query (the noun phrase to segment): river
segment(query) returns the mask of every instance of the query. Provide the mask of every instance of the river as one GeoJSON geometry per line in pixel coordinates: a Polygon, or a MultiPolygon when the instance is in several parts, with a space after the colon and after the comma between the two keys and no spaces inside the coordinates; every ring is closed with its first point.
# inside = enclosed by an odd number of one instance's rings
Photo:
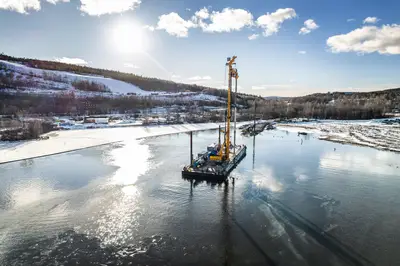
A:
{"type": "MultiPolygon", "coordinates": [[[[238,137],[238,142],[248,146],[247,156],[234,171],[228,184],[213,184],[205,182],[192,182],[182,179],[180,171],[189,160],[189,138],[187,134],[177,134],[140,140],[126,140],[119,143],[51,156],[0,165],[0,265],[286,265],[400,265],[400,255],[397,251],[400,244],[398,221],[400,220],[400,154],[368,148],[321,141],[314,135],[299,136],[295,133],[275,130],[265,132],[255,138],[238,137]]],[[[194,133],[194,152],[201,152],[208,144],[217,140],[217,130],[194,133]]]]}

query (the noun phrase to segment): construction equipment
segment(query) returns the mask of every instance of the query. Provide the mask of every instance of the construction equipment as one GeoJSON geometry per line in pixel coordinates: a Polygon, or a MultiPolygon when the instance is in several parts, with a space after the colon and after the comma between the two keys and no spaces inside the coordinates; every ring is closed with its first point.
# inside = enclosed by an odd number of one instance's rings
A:
{"type": "MultiPolygon", "coordinates": [[[[227,103],[225,126],[225,130],[223,131],[219,128],[219,140],[218,145],[210,145],[205,153],[200,153],[197,159],[193,160],[191,158],[191,165],[185,166],[182,172],[183,177],[195,177],[219,180],[227,178],[230,173],[246,155],[247,146],[243,145],[236,145],[236,116],[237,106],[236,102],[237,86],[237,81],[239,77],[237,69],[234,67],[236,58],[238,57],[234,56],[231,58],[227,58],[226,67],[228,67],[228,80],[227,103]],[[231,143],[231,135],[232,95],[232,79],[235,79],[234,116],[234,144],[231,143]],[[220,136],[222,131],[224,134],[224,140],[222,144],[220,136]]],[[[191,139],[191,148],[192,146],[192,137],[191,139]]]]}

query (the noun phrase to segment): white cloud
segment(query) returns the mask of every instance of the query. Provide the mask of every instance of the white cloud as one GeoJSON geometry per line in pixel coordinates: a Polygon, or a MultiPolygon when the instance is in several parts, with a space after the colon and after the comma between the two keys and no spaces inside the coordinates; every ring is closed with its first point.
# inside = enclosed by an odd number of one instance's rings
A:
{"type": "Polygon", "coordinates": [[[139,69],[140,67],[131,63],[124,63],[124,67],[128,68],[139,69]]]}
{"type": "Polygon", "coordinates": [[[179,75],[173,74],[171,77],[171,79],[179,79],[182,77],[179,75]]]}
{"type": "Polygon", "coordinates": [[[347,19],[347,22],[352,22],[356,20],[353,18],[349,18],[351,19],[347,19]]]}
{"type": "Polygon", "coordinates": [[[55,58],[55,61],[62,63],[78,65],[86,65],[89,63],[84,60],[79,58],[73,58],[64,57],[60,58],[55,58]]]}
{"type": "Polygon", "coordinates": [[[202,19],[208,19],[210,16],[208,9],[204,7],[205,8],[200,9],[199,11],[195,12],[195,17],[202,19]]]}
{"type": "MultiPolygon", "coordinates": [[[[27,14],[29,10],[39,11],[41,9],[41,5],[39,0],[0,0],[0,9],[2,9],[14,11],[19,12],[17,13],[27,14]]],[[[59,2],[69,2],[69,0],[45,0],[50,3],[55,4],[59,2]]]]}
{"type": "Polygon", "coordinates": [[[153,32],[155,29],[155,27],[154,26],[146,25],[144,26],[143,27],[143,28],[153,32]]]}
{"type": "Polygon", "coordinates": [[[292,19],[296,17],[297,15],[294,9],[290,8],[286,8],[284,9],[279,9],[272,13],[268,13],[264,15],[259,17],[256,22],[258,26],[264,29],[264,36],[269,36],[273,34],[278,32],[280,28],[282,23],[286,20],[292,19]]]}
{"type": "Polygon", "coordinates": [[[312,31],[320,27],[316,24],[314,20],[310,19],[309,19],[304,22],[304,27],[301,28],[299,32],[299,34],[303,34],[302,35],[308,34],[312,31]]]}
{"type": "Polygon", "coordinates": [[[190,12],[192,10],[189,8],[185,8],[187,9],[185,10],[190,12]]]}
{"type": "Polygon", "coordinates": [[[304,35],[308,34],[312,31],[308,29],[309,28],[303,27],[302,27],[299,32],[299,34],[304,35]]]}
{"type": "Polygon", "coordinates": [[[209,76],[202,76],[204,77],[199,76],[196,76],[188,78],[188,80],[194,81],[207,80],[211,80],[211,77],[209,76]]]}
{"type": "Polygon", "coordinates": [[[248,39],[250,40],[254,40],[258,38],[259,36],[259,34],[253,34],[249,36],[248,39]]]}
{"type": "Polygon", "coordinates": [[[37,11],[41,9],[39,0],[26,0],[16,1],[4,0],[0,0],[0,9],[3,9],[15,11],[21,13],[26,14],[28,10],[35,10],[37,11]]]}
{"type": "Polygon", "coordinates": [[[318,28],[319,27],[315,22],[314,20],[310,19],[309,19],[305,21],[304,24],[308,29],[314,30],[318,28]]]}
{"type": "Polygon", "coordinates": [[[59,2],[70,2],[70,0],[45,0],[48,2],[52,4],[57,4],[59,2]]]}
{"type": "MultiPolygon", "coordinates": [[[[249,11],[242,9],[225,8],[221,11],[212,11],[205,7],[204,7],[194,13],[190,20],[185,20],[178,14],[174,12],[160,16],[156,29],[161,30],[166,30],[171,35],[179,37],[187,37],[190,28],[200,28],[205,32],[226,32],[239,31],[246,27],[254,26],[253,16],[249,11]]],[[[268,36],[279,31],[281,24],[286,20],[291,19],[297,16],[295,10],[291,8],[284,9],[279,9],[273,13],[264,15],[258,18],[257,25],[265,30],[264,35],[268,36]]],[[[259,34],[253,34],[247,38],[253,40],[259,37],[259,34]]],[[[316,26],[310,25],[311,29],[316,26]]]]}
{"type": "MultiPolygon", "coordinates": [[[[253,17],[251,13],[243,9],[224,8],[221,12],[217,11],[213,11],[209,16],[211,23],[207,25],[200,25],[203,29],[203,31],[208,32],[225,32],[238,31],[247,26],[253,25],[253,17]]],[[[206,16],[205,12],[201,15],[206,16]]]]}
{"type": "Polygon", "coordinates": [[[303,54],[303,55],[307,53],[306,51],[298,51],[299,54],[303,54]]]}
{"type": "Polygon", "coordinates": [[[80,10],[85,13],[92,16],[98,16],[106,14],[119,13],[126,12],[124,11],[132,10],[139,6],[142,0],[81,0],[81,5],[80,10]]]}
{"type": "Polygon", "coordinates": [[[376,17],[368,17],[364,19],[363,24],[367,24],[368,23],[373,24],[377,23],[380,19],[379,19],[376,17]]]}
{"type": "Polygon", "coordinates": [[[327,43],[328,46],[333,53],[348,52],[356,52],[361,54],[377,52],[380,54],[400,54],[400,25],[393,24],[391,25],[384,25],[380,28],[375,26],[366,26],[354,30],[346,34],[338,35],[328,38],[327,43]]]}
{"type": "Polygon", "coordinates": [[[195,12],[194,16],[192,17],[192,21],[198,28],[198,26],[203,29],[206,28],[207,24],[203,21],[206,19],[209,19],[210,15],[208,9],[205,7],[201,9],[200,10],[195,12]]]}
{"type": "Polygon", "coordinates": [[[158,24],[157,25],[157,29],[161,30],[165,30],[168,34],[178,37],[187,37],[188,35],[188,31],[191,27],[192,28],[197,26],[191,21],[187,21],[185,20],[176,13],[174,12],[170,12],[172,13],[161,15],[159,18],[158,24]]]}

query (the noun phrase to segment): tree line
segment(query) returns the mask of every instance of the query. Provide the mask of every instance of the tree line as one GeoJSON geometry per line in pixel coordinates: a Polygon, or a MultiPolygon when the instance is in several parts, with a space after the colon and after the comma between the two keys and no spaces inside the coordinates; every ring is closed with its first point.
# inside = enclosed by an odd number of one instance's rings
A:
{"type": "MultiPolygon", "coordinates": [[[[254,111],[257,118],[268,119],[290,119],[299,117],[321,119],[363,119],[384,118],[386,113],[396,110],[400,110],[400,89],[379,92],[346,94],[321,94],[282,100],[266,100],[261,98],[253,99],[242,99],[244,107],[239,109],[241,120],[250,120],[254,118],[254,111]]],[[[160,106],[168,107],[174,105],[185,106],[187,111],[196,106],[213,106],[226,107],[225,103],[217,101],[196,101],[195,105],[189,101],[185,101],[178,97],[165,101],[150,96],[146,97],[132,96],[110,97],[93,97],[87,98],[75,97],[74,93],[50,95],[40,95],[21,93],[9,94],[0,91],[0,113],[5,115],[26,114],[34,114],[46,116],[56,114],[80,115],[85,114],[133,113],[145,109],[160,106]]],[[[216,114],[211,119],[216,120],[216,114]]]]}
{"type": "Polygon", "coordinates": [[[386,114],[396,110],[400,110],[400,89],[392,89],[388,90],[360,93],[345,93],[335,92],[337,93],[313,94],[308,96],[285,99],[247,101],[250,108],[245,111],[245,114],[250,115],[254,112],[254,105],[256,105],[256,111],[257,117],[268,119],[287,119],[303,117],[303,118],[326,119],[340,119],[347,120],[384,118],[386,114]]]}
{"type": "MultiPolygon", "coordinates": [[[[241,110],[242,117],[250,118],[254,117],[254,105],[256,105],[257,117],[267,119],[289,119],[298,117],[322,119],[363,119],[382,118],[387,113],[395,109],[400,109],[400,89],[392,89],[390,90],[361,93],[321,93],[309,95],[303,97],[266,99],[252,95],[240,93],[237,104],[246,107],[241,110]]],[[[126,112],[138,108],[148,108],[154,106],[161,106],[173,104],[187,104],[187,102],[180,100],[178,96],[171,101],[162,101],[149,97],[130,97],[108,98],[101,97],[86,99],[62,95],[54,96],[47,103],[46,96],[20,95],[8,96],[11,102],[7,103],[1,98],[2,108],[7,114],[22,110],[32,113],[57,112],[55,113],[74,112],[80,113],[84,110],[92,110],[97,113],[106,113],[114,111],[126,112]],[[33,102],[43,102],[47,106],[41,107],[29,104],[33,102]]],[[[66,71],[79,74],[86,74],[99,75],[127,82],[137,86],[144,90],[151,91],[183,92],[187,91],[194,92],[201,92],[227,99],[227,91],[198,85],[180,83],[110,70],[92,68],[84,66],[71,65],[57,62],[23,58],[17,58],[0,54],[0,59],[9,61],[22,63],[30,67],[51,70],[66,71]]],[[[0,87],[12,88],[41,86],[28,79],[22,79],[10,72],[0,71],[0,87]]],[[[107,88],[90,83],[74,82],[75,88],[92,91],[107,91],[107,88]]],[[[197,102],[201,105],[218,106],[224,106],[223,102],[197,102]]],[[[63,77],[44,75],[44,79],[59,81],[63,77]]]]}
{"type": "MultiPolygon", "coordinates": [[[[181,100],[177,98],[168,102],[149,97],[123,96],[125,97],[75,97],[74,93],[50,95],[46,95],[19,93],[12,94],[6,93],[0,91],[0,113],[4,115],[10,115],[33,114],[41,116],[50,116],[55,114],[60,115],[73,115],[96,114],[127,113],[134,113],[140,110],[162,106],[167,107],[175,105],[190,108],[194,106],[192,102],[181,100]]],[[[196,106],[218,106],[223,107],[223,103],[219,102],[201,101],[196,101],[196,106]]]]}
{"type": "Polygon", "coordinates": [[[96,92],[111,92],[111,91],[108,87],[103,84],[98,83],[91,81],[92,82],[85,80],[77,80],[72,82],[72,85],[75,89],[83,91],[96,92]]]}

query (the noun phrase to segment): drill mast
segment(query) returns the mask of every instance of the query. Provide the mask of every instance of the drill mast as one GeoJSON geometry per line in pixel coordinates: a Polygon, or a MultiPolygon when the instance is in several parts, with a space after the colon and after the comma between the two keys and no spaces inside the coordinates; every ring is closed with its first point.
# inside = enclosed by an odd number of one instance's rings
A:
{"type": "Polygon", "coordinates": [[[231,110],[232,96],[231,98],[232,90],[232,78],[234,78],[237,80],[238,76],[237,71],[237,69],[233,68],[233,65],[235,65],[236,56],[231,57],[233,58],[228,58],[227,61],[226,65],[228,66],[228,87],[227,108],[227,118],[226,116],[227,124],[225,134],[224,153],[224,159],[229,161],[230,157],[230,144],[231,146],[230,137],[230,130],[231,114],[231,110]]]}

